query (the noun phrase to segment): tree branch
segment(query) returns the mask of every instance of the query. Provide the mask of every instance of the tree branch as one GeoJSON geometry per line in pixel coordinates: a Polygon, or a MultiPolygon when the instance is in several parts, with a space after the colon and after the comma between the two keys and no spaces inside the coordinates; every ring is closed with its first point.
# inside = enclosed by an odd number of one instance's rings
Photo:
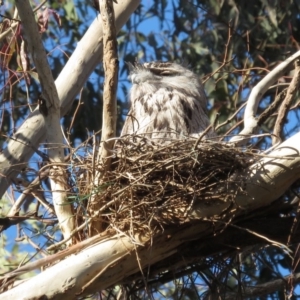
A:
{"type": "Polygon", "coordinates": [[[297,92],[299,88],[300,80],[300,61],[296,59],[295,68],[295,72],[292,80],[287,90],[286,96],[280,107],[274,128],[274,135],[272,139],[273,145],[274,145],[279,142],[280,142],[282,134],[283,126],[287,115],[295,95],[297,92]]]}
{"type": "Polygon", "coordinates": [[[116,96],[118,80],[118,58],[117,49],[116,32],[114,11],[113,4],[113,0],[100,0],[100,9],[104,32],[103,39],[103,45],[104,49],[103,62],[105,75],[105,79],[103,95],[103,120],[101,138],[102,145],[98,154],[98,164],[101,160],[105,161],[106,169],[110,169],[110,161],[111,153],[109,150],[113,150],[114,141],[106,141],[116,136],[116,127],[117,109],[116,96]],[[107,146],[103,147],[104,142],[107,146]]]}
{"type": "Polygon", "coordinates": [[[281,63],[260,81],[252,90],[248,100],[244,115],[244,129],[240,133],[240,134],[231,138],[230,142],[234,142],[238,145],[244,145],[250,139],[249,135],[253,134],[257,128],[257,124],[256,115],[258,106],[261,99],[264,94],[272,84],[282,76],[290,67],[293,62],[300,57],[300,50],[281,63]]]}
{"type": "MultiPolygon", "coordinates": [[[[277,291],[284,291],[287,289],[289,289],[288,284],[291,280],[295,286],[297,284],[300,282],[300,273],[296,273],[298,274],[295,274],[283,277],[284,278],[275,279],[272,281],[254,286],[250,287],[247,287],[242,290],[242,296],[246,298],[251,297],[260,297],[265,296],[269,294],[275,293],[277,291]]],[[[225,299],[235,299],[237,294],[235,293],[227,293],[225,299]]]]}
{"type": "MultiPolygon", "coordinates": [[[[99,0],[99,4],[104,32],[103,39],[103,61],[105,77],[103,92],[102,130],[101,135],[101,143],[97,158],[97,164],[103,164],[104,167],[102,172],[96,172],[94,180],[95,186],[99,186],[101,178],[110,168],[112,154],[111,150],[113,149],[114,143],[113,139],[116,135],[117,107],[117,102],[116,98],[118,79],[118,61],[117,46],[116,33],[115,18],[113,4],[113,0],[99,0]]],[[[94,215],[99,209],[101,204],[97,203],[95,200],[96,193],[90,197],[89,210],[90,215],[94,215]]],[[[89,227],[91,235],[101,232],[102,225],[98,218],[96,221],[91,223],[89,227]]]]}

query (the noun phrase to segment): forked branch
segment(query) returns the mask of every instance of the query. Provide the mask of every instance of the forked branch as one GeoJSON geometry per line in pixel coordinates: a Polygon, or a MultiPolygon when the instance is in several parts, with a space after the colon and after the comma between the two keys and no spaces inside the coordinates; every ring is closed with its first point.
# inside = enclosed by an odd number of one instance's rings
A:
{"type": "Polygon", "coordinates": [[[230,141],[234,142],[238,145],[242,145],[246,143],[251,138],[251,134],[255,133],[258,126],[256,116],[258,106],[260,101],[264,94],[272,84],[273,84],[290,68],[294,61],[300,57],[300,50],[281,63],[267,75],[253,88],[248,100],[244,115],[244,128],[239,135],[233,137],[230,141]]]}
{"type": "Polygon", "coordinates": [[[46,53],[42,43],[41,37],[38,31],[38,27],[34,17],[32,9],[28,0],[17,0],[16,3],[24,30],[25,36],[29,51],[35,64],[41,85],[42,95],[40,96],[39,109],[44,118],[47,130],[48,153],[51,164],[49,177],[51,181],[52,194],[55,211],[64,237],[69,237],[75,226],[72,208],[68,200],[66,191],[68,190],[67,186],[65,170],[55,163],[64,162],[64,154],[63,137],[60,125],[60,102],[50,67],[48,63],[46,53]]]}

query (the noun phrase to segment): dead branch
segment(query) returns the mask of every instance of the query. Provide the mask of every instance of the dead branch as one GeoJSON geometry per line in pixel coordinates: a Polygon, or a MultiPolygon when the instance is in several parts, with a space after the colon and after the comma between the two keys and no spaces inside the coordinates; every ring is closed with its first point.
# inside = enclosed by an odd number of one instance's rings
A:
{"type": "Polygon", "coordinates": [[[286,96],[279,109],[273,133],[274,135],[272,139],[273,145],[281,141],[283,126],[286,119],[286,117],[292,104],[292,102],[299,88],[300,80],[300,61],[298,58],[295,63],[295,72],[292,80],[287,90],[286,95],[286,96]]]}
{"type": "MultiPolygon", "coordinates": [[[[99,4],[103,28],[103,61],[105,77],[103,96],[102,128],[101,137],[101,143],[97,158],[96,164],[103,163],[104,167],[104,172],[95,172],[94,185],[100,185],[100,179],[106,171],[110,169],[111,160],[114,143],[111,139],[116,136],[117,102],[116,96],[118,80],[118,61],[117,48],[116,33],[115,18],[113,4],[113,0],[99,0],[99,4]]],[[[90,215],[94,215],[94,212],[98,210],[99,206],[93,194],[90,199],[89,208],[90,215]]],[[[90,228],[91,230],[90,235],[101,232],[102,223],[98,220],[96,221],[91,223],[90,228]]]]}
{"type": "Polygon", "coordinates": [[[118,80],[118,60],[117,47],[116,34],[115,17],[113,5],[113,0],[99,0],[100,4],[100,9],[103,26],[104,35],[103,36],[103,63],[105,76],[105,80],[103,94],[103,119],[101,139],[101,146],[98,155],[97,163],[104,162],[107,170],[110,168],[110,164],[111,150],[113,149],[114,141],[108,139],[114,138],[116,134],[117,105],[116,96],[118,80]],[[103,145],[105,142],[105,148],[103,145]]]}

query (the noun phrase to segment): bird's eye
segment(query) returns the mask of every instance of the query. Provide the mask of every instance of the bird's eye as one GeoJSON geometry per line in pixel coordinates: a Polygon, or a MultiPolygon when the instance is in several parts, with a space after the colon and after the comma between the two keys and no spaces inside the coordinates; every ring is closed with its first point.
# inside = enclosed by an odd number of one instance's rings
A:
{"type": "Polygon", "coordinates": [[[164,72],[160,75],[164,76],[169,77],[178,75],[178,73],[164,72]]]}
{"type": "Polygon", "coordinates": [[[168,69],[166,70],[162,70],[161,73],[162,76],[176,76],[180,74],[180,72],[176,71],[173,69],[168,69]]]}
{"type": "Polygon", "coordinates": [[[172,72],[168,70],[156,69],[151,69],[151,73],[153,73],[155,75],[159,76],[163,76],[168,77],[175,76],[179,73],[175,72],[172,72]]]}

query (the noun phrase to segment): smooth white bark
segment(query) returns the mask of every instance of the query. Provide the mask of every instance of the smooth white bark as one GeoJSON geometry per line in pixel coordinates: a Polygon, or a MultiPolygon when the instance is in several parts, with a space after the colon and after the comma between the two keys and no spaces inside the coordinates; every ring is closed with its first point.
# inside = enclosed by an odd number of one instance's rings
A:
{"type": "Polygon", "coordinates": [[[233,137],[230,141],[235,143],[239,145],[245,144],[249,140],[248,136],[254,133],[257,128],[257,124],[256,115],[258,106],[260,101],[265,93],[269,88],[273,84],[287,71],[296,59],[300,57],[300,51],[298,51],[281,63],[276,67],[269,73],[253,88],[247,101],[247,104],[245,109],[244,118],[244,129],[237,135],[233,137]]]}

